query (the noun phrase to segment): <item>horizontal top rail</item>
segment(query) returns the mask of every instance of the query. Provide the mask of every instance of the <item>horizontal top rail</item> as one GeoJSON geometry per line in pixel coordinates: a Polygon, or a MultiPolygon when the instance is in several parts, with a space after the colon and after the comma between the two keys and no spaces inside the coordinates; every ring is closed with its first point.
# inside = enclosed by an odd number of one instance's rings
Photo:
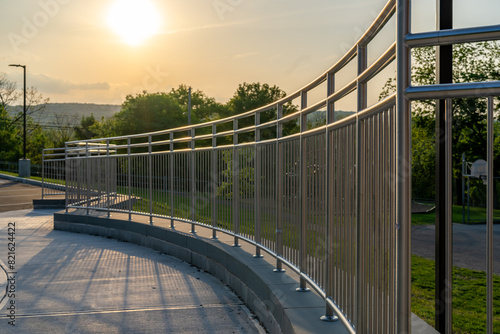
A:
{"type": "Polygon", "coordinates": [[[408,99],[413,100],[438,99],[455,98],[487,97],[490,96],[500,96],[500,81],[492,81],[490,82],[462,83],[442,84],[418,86],[411,86],[406,91],[406,95],[408,99]]]}
{"type": "Polygon", "coordinates": [[[406,38],[406,45],[413,48],[430,46],[447,45],[463,43],[499,40],[500,38],[500,25],[494,25],[490,26],[476,27],[471,28],[455,29],[434,31],[414,34],[409,34],[406,38]]]}

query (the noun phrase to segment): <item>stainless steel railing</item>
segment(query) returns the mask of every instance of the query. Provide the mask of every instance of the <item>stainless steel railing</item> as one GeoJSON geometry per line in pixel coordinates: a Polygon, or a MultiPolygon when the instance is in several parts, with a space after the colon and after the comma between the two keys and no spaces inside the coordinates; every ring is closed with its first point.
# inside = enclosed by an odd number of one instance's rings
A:
{"type": "Polygon", "coordinates": [[[226,119],[161,132],[67,143],[67,209],[115,211],[149,216],[151,225],[154,217],[167,217],[174,221],[192,224],[192,231],[198,225],[212,228],[214,238],[219,231],[233,235],[235,246],[243,240],[256,246],[256,257],[263,251],[275,257],[277,272],[282,271],[283,263],[301,276],[299,291],[307,291],[308,286],[317,291],[326,301],[325,320],[335,320],[337,315],[352,332],[395,332],[397,323],[396,272],[397,246],[395,179],[395,142],[396,130],[395,95],[369,108],[367,104],[367,83],[395,59],[396,48],[394,44],[369,66],[366,47],[395,12],[395,1],[389,1],[378,18],[350,51],[331,68],[304,88],[270,105],[226,119]],[[336,119],[334,103],[353,92],[357,92],[358,108],[348,118],[336,119]],[[343,87],[335,87],[335,74],[355,60],[358,64],[356,78],[343,87]],[[308,129],[308,114],[325,112],[325,124],[308,129]],[[326,90],[318,103],[308,103],[308,94],[324,87],[326,82],[326,90]],[[299,99],[298,111],[284,116],[288,103],[299,99]],[[260,123],[262,113],[275,114],[272,120],[260,123]],[[238,125],[250,122],[254,124],[243,128],[238,125]],[[295,126],[299,131],[287,131],[295,126]]]}
{"type": "Polygon", "coordinates": [[[49,149],[44,149],[42,153],[42,200],[49,196],[65,196],[65,181],[66,177],[65,172],[65,148],[53,148],[49,149]]]}
{"type": "MultiPolygon", "coordinates": [[[[352,333],[397,333],[411,331],[410,287],[411,251],[411,211],[410,100],[448,98],[470,96],[500,96],[499,82],[415,87],[410,86],[411,47],[499,38],[499,27],[491,27],[411,35],[409,18],[410,2],[390,0],[364,35],[337,63],[308,85],[275,103],[226,119],[158,132],[66,143],[66,208],[122,213],[148,216],[152,225],[155,217],[167,218],[174,222],[191,224],[193,233],[197,225],[210,228],[215,238],[220,231],[234,236],[235,247],[242,240],[256,246],[255,257],[264,252],[276,258],[276,272],[283,271],[283,264],[301,276],[298,291],[316,290],[326,301],[324,320],[336,320],[335,313],[352,333]],[[368,107],[368,83],[397,58],[397,93],[374,105],[368,107]],[[398,40],[369,65],[367,47],[396,13],[398,40]],[[357,109],[347,118],[337,118],[335,103],[352,93],[357,95],[357,109]],[[336,74],[352,62],[357,64],[355,79],[342,87],[335,87],[336,74]],[[326,124],[308,129],[308,115],[324,111],[326,124]],[[323,99],[308,104],[308,94],[315,93],[322,88],[323,99]],[[298,112],[284,114],[288,104],[299,99],[298,112]],[[263,113],[275,115],[270,121],[260,122],[263,113]]],[[[491,304],[491,271],[489,271],[488,291],[491,304]]],[[[490,204],[488,211],[490,232],[492,220],[490,204]]],[[[491,267],[491,239],[489,245],[488,262],[491,267]]],[[[489,158],[492,152],[491,137],[489,137],[489,158]]]]}

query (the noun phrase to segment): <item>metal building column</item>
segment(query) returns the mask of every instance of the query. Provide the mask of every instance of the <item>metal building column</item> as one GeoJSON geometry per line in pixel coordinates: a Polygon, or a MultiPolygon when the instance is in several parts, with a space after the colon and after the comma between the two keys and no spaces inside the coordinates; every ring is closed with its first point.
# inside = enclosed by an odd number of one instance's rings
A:
{"type": "Polygon", "coordinates": [[[396,212],[397,246],[397,312],[396,316],[397,326],[397,333],[411,333],[411,106],[406,94],[406,90],[409,86],[411,81],[411,58],[410,49],[405,45],[406,37],[410,32],[410,0],[397,0],[397,75],[396,128],[396,152],[397,156],[396,167],[396,212]]]}
{"type": "MultiPolygon", "coordinates": [[[[452,243],[451,237],[452,233],[452,226],[451,221],[447,223],[446,215],[447,207],[447,196],[452,196],[452,194],[447,192],[447,188],[446,183],[451,171],[447,169],[446,158],[446,148],[447,140],[445,132],[446,127],[445,106],[445,100],[438,100],[436,106],[436,219],[436,242],[435,250],[436,254],[435,271],[436,278],[435,301],[435,310],[436,330],[442,333],[451,333],[452,329],[452,243]]],[[[437,84],[452,83],[452,45],[437,46],[436,61],[436,74],[437,84]]],[[[437,0],[436,16],[437,30],[453,29],[453,0],[437,0]]]]}

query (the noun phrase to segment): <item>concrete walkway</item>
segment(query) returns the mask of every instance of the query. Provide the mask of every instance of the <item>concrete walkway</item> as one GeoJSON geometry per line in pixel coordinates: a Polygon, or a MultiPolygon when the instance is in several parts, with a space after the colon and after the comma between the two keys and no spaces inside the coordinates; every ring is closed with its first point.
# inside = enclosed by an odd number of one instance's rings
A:
{"type": "Polygon", "coordinates": [[[266,333],[239,298],[216,278],[178,259],[137,245],[94,236],[57,231],[53,230],[53,210],[28,210],[0,212],[0,260],[7,271],[18,272],[8,284],[4,272],[0,270],[0,291],[15,290],[15,295],[3,300],[8,303],[0,309],[0,333],[266,333]],[[13,270],[8,269],[9,236],[15,240],[15,262],[13,270]],[[9,235],[9,225],[15,224],[15,234],[9,235]],[[12,320],[8,318],[9,313],[13,315],[12,320]],[[10,302],[15,302],[13,309],[10,302]]]}

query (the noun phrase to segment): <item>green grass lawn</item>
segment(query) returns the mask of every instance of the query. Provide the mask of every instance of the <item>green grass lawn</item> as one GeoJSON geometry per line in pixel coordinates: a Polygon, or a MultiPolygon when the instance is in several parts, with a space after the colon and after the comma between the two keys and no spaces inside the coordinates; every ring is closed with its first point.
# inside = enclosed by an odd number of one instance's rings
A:
{"type": "MultiPolygon", "coordinates": [[[[484,272],[455,267],[453,269],[453,332],[458,334],[469,333],[486,333],[486,276],[484,272]]],[[[435,282],[434,261],[425,259],[417,256],[412,256],[412,311],[421,318],[431,325],[435,325],[434,312],[434,284],[435,282]]],[[[494,333],[500,333],[500,277],[494,275],[494,333]]]]}
{"type": "MultiPolygon", "coordinates": [[[[424,213],[412,214],[412,225],[424,225],[435,224],[435,211],[429,213],[424,213]]],[[[470,223],[485,222],[486,220],[486,209],[477,207],[470,207],[470,223]]],[[[462,223],[462,206],[453,205],[453,223],[462,223]]],[[[500,210],[494,210],[494,220],[500,220],[500,210]]],[[[467,223],[467,207],[465,210],[465,220],[467,223]]]]}
{"type": "Polygon", "coordinates": [[[4,171],[0,171],[0,173],[11,176],[18,177],[19,175],[20,174],[12,172],[4,171]]]}

